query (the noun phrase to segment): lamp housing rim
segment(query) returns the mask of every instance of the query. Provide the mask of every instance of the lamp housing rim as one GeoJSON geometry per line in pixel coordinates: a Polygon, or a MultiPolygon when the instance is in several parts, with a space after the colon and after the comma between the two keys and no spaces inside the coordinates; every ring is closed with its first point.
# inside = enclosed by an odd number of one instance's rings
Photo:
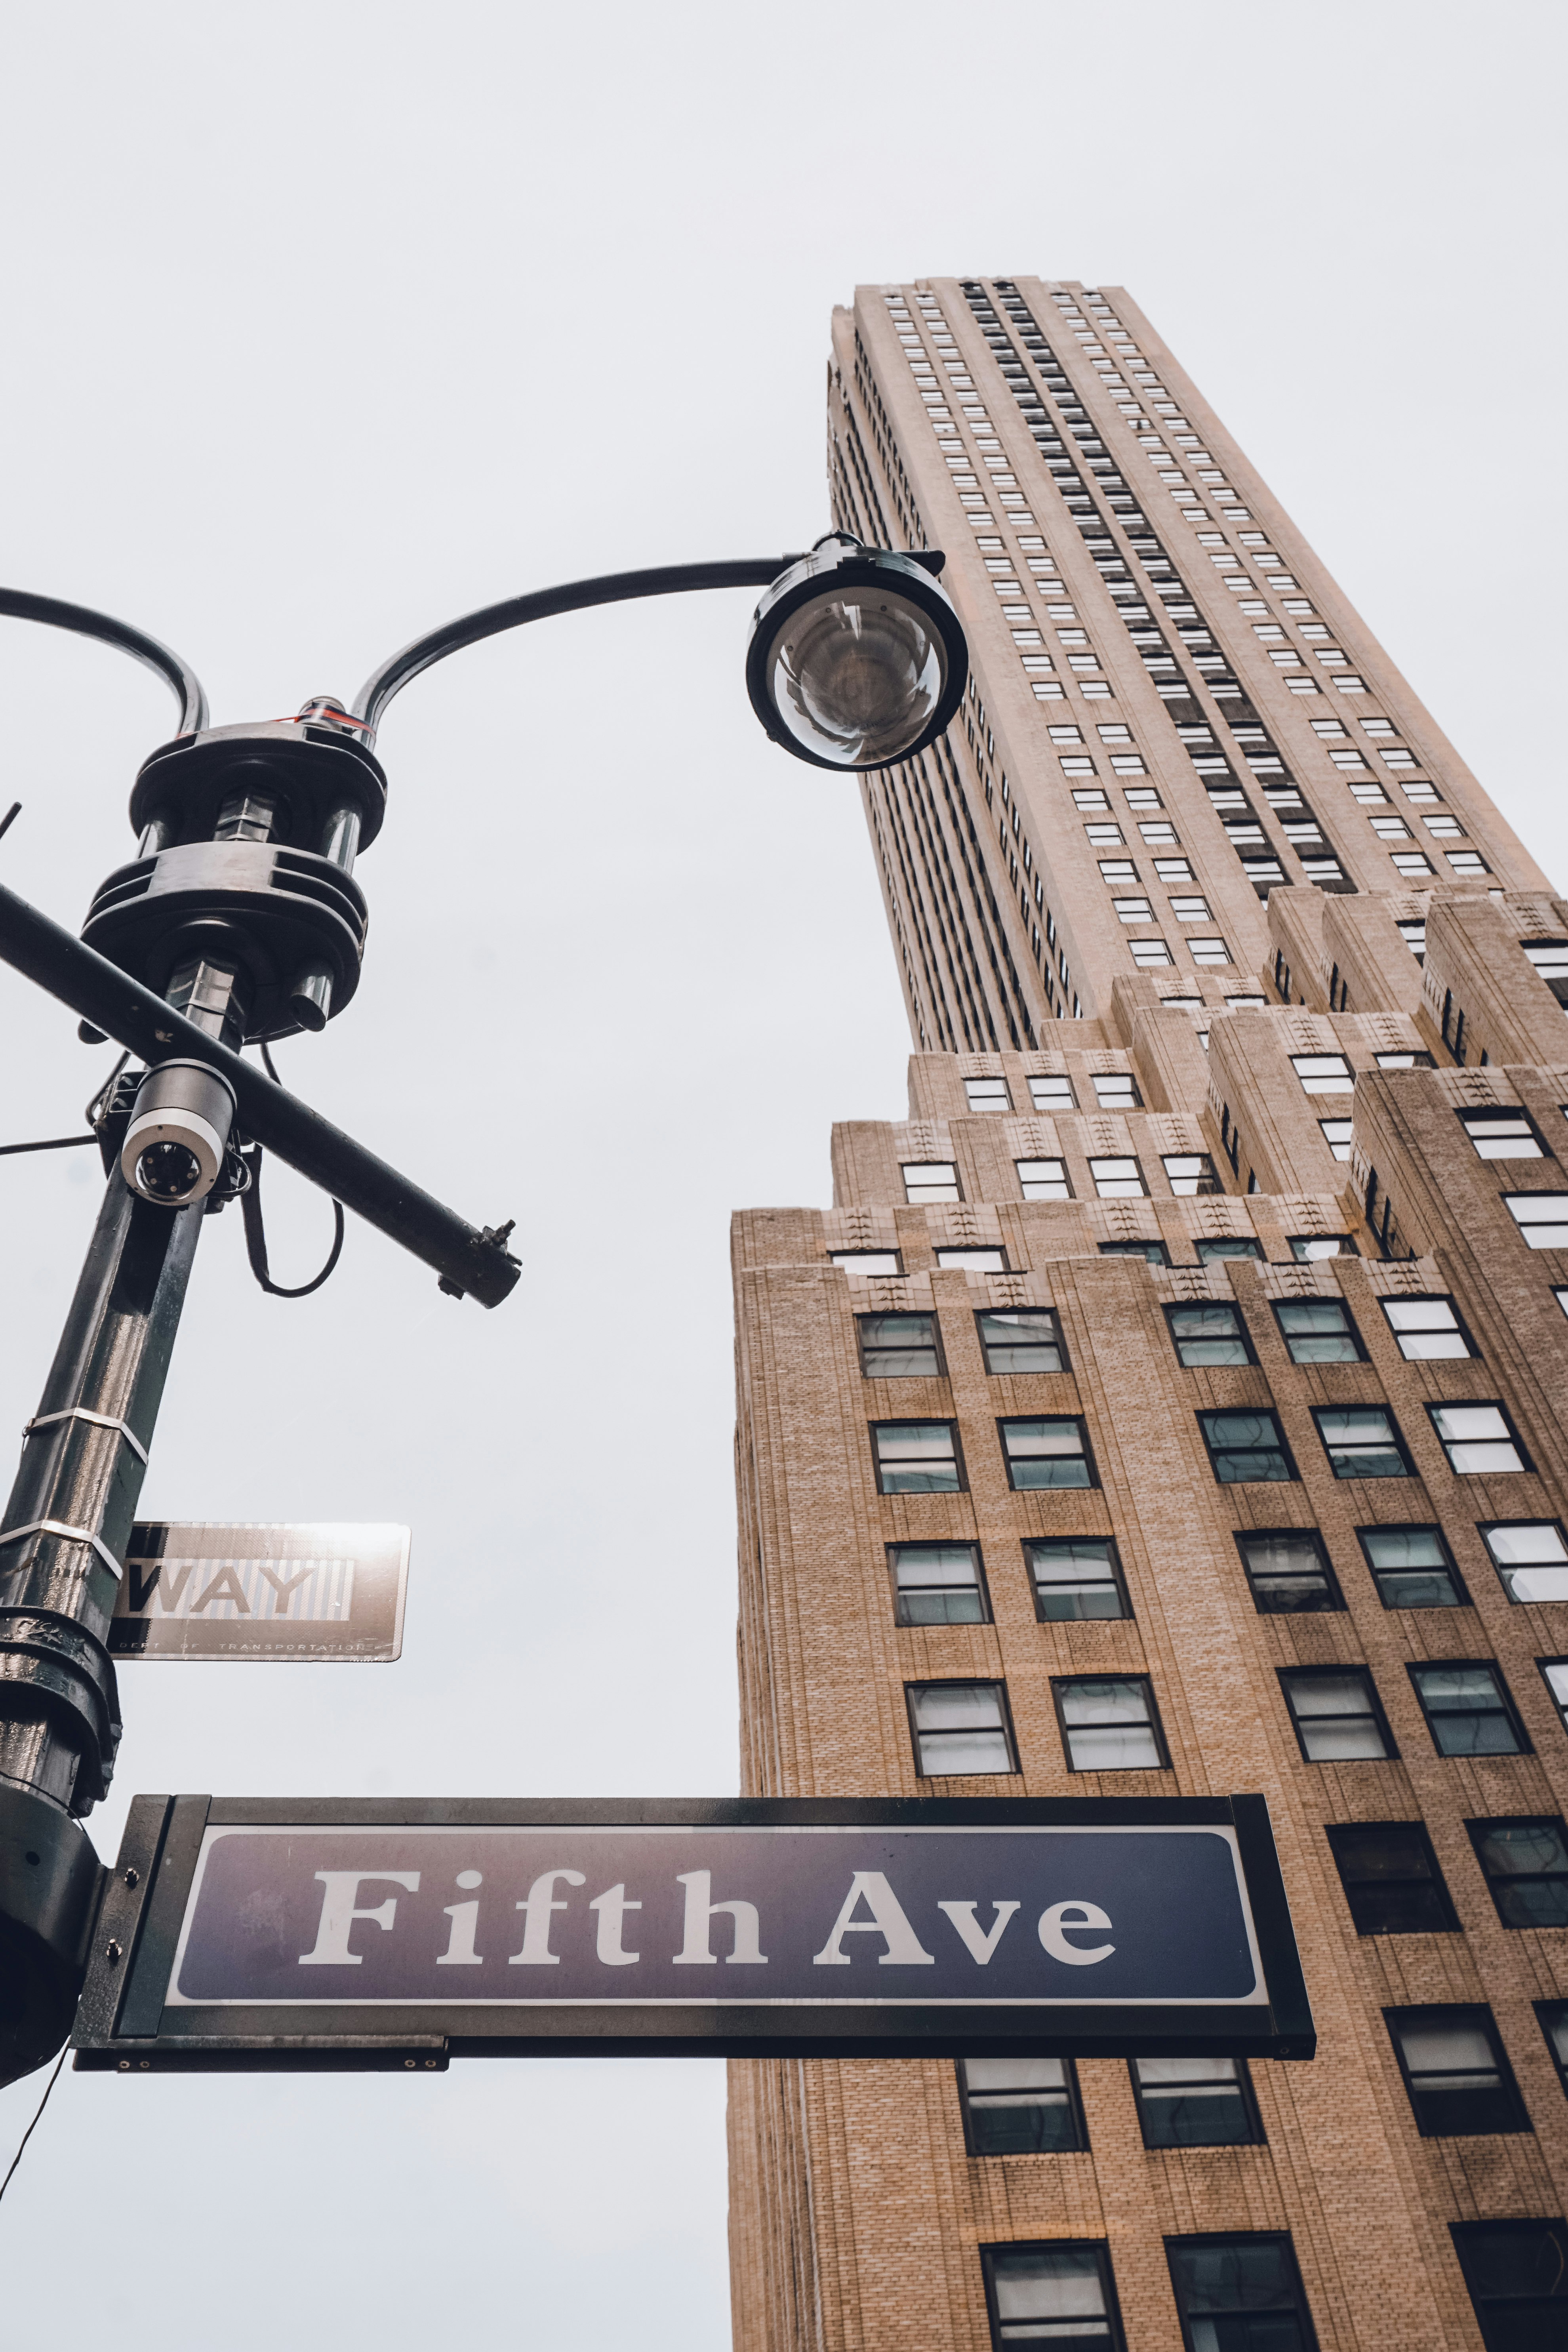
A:
{"type": "Polygon", "coordinates": [[[935,550],[903,552],[868,548],[847,533],[834,533],[772,581],[753,612],[746,656],[746,686],[752,708],[769,740],[805,762],[839,773],[868,773],[891,767],[921,751],[943,734],[963,703],[969,670],[967,638],[954,606],[934,576],[945,563],[945,553],[935,550]],[[919,609],[942,639],[947,667],[943,692],[922,730],[892,759],[849,761],[830,759],[809,749],[784,726],[770,689],[772,656],[783,625],[806,604],[844,592],[881,586],[919,609]]]}

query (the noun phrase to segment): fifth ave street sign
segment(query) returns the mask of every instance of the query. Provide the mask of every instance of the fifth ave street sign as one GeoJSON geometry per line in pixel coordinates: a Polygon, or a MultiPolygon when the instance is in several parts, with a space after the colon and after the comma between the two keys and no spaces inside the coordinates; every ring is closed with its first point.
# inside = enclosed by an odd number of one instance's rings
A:
{"type": "Polygon", "coordinates": [[[1310,2058],[1315,2042],[1263,1799],[1215,1800],[538,1801],[136,1800],[100,1918],[76,2034],[79,2067],[142,2071],[156,2065],[437,2065],[463,2054],[1242,2054],[1310,2058]]]}

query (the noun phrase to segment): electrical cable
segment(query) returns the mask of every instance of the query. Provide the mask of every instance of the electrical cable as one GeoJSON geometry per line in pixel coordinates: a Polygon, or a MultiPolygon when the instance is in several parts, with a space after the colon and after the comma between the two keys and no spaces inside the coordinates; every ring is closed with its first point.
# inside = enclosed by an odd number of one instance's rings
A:
{"type": "Polygon", "coordinates": [[[0,1156],[8,1156],[69,1148],[96,1143],[99,1138],[91,1131],[84,1135],[46,1139],[0,1146],[0,1156]]]}
{"type": "Polygon", "coordinates": [[[37,2109],[22,2137],[16,2155],[0,2185],[0,2198],[3,2198],[18,2167],[27,2144],[42,2115],[68,2053],[68,2044],[67,2049],[62,2049],[37,2109]]]}
{"type": "MultiPolygon", "coordinates": [[[[334,1240],[323,1268],[310,1282],[298,1287],[285,1287],[271,1281],[260,1198],[260,1187],[263,1150],[259,1143],[241,1147],[238,1155],[250,1181],[239,1198],[247,1255],[251,1269],[261,1289],[269,1295],[290,1299],[308,1297],[322,1286],[336,1268],[345,1240],[345,1221],[342,1204],[333,1198],[334,1240]]],[[[260,1055],[268,1075],[274,1084],[281,1084],[266,1040],[260,1041],[260,1055]]]]}

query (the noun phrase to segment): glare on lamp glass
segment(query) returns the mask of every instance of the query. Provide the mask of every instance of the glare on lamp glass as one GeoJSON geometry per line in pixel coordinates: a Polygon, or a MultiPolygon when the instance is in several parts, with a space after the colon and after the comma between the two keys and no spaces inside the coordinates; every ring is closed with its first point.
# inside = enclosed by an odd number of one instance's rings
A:
{"type": "Polygon", "coordinates": [[[907,555],[867,549],[847,534],[835,533],[773,583],[757,606],[747,658],[747,682],[753,706],[770,738],[810,763],[847,771],[874,770],[910,756],[944,732],[962,699],[968,671],[967,646],[956,613],[933,575],[943,561],[940,554],[907,555]]]}

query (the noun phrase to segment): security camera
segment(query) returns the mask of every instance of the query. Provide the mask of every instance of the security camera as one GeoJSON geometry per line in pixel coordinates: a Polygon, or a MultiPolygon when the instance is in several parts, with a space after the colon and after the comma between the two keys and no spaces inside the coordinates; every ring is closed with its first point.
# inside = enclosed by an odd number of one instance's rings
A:
{"type": "Polygon", "coordinates": [[[119,1166],[125,1182],[144,1200],[170,1209],[182,1208],[202,1199],[212,1189],[223,1169],[236,1096],[225,1079],[198,1061],[175,1059],[153,1067],[142,1081],[122,1144],[119,1166]]]}

